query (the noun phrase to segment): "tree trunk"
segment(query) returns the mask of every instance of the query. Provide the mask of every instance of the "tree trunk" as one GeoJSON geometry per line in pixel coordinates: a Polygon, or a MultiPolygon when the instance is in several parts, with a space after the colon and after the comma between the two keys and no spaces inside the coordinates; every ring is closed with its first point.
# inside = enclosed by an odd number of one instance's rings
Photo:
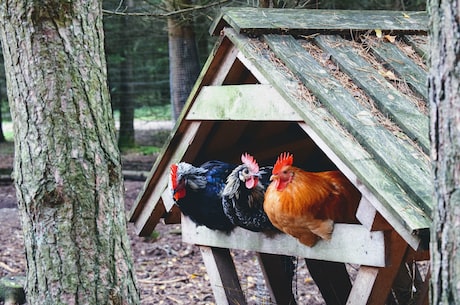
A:
{"type": "Polygon", "coordinates": [[[430,0],[428,4],[431,26],[431,56],[431,68],[428,81],[429,85],[431,154],[435,186],[434,195],[435,208],[433,214],[433,223],[431,231],[431,261],[432,269],[431,292],[431,304],[460,304],[460,251],[458,247],[460,240],[460,228],[458,224],[460,220],[460,102],[460,42],[458,38],[460,34],[460,4],[459,0],[449,1],[430,0]]]}
{"type": "MultiPolygon", "coordinates": [[[[3,85],[1,81],[0,84],[0,143],[6,142],[6,141],[3,130],[3,122],[2,105],[4,96],[2,95],[4,94],[2,85],[3,85]]],[[[1,52],[2,54],[0,58],[1,65],[0,65],[3,69],[4,66],[3,61],[3,52],[1,52]]],[[[3,73],[0,73],[0,75],[3,79],[3,73]]],[[[1,43],[0,45],[0,52],[1,50],[1,43]]]]}
{"type": "MultiPolygon", "coordinates": [[[[168,20],[168,36],[170,67],[170,88],[173,119],[177,120],[186,101],[200,72],[200,68],[193,26],[193,22],[191,18],[185,18],[181,19],[177,17],[170,17],[168,20]]],[[[179,2],[179,7],[173,5],[170,0],[171,10],[178,8],[182,5],[186,4],[191,5],[189,0],[179,2]]]]}
{"type": "Polygon", "coordinates": [[[3,95],[2,93],[1,86],[0,88],[0,143],[6,142],[6,140],[3,131],[3,125],[2,108],[1,110],[2,106],[3,95]]]}
{"type": "Polygon", "coordinates": [[[107,87],[106,63],[104,55],[101,1],[15,0],[2,0],[0,4],[0,28],[5,61],[9,99],[13,122],[15,141],[14,175],[23,230],[27,264],[26,291],[28,304],[138,304],[139,300],[129,242],[126,230],[120,155],[116,145],[116,136],[107,87]]]}
{"type": "MultiPolygon", "coordinates": [[[[120,102],[119,106],[120,112],[120,123],[118,145],[120,149],[135,147],[134,113],[135,107],[133,97],[133,77],[132,50],[133,45],[132,40],[130,37],[131,24],[129,16],[123,16],[123,27],[121,32],[125,45],[122,52],[123,54],[123,59],[120,65],[120,102]]],[[[126,3],[129,10],[133,6],[132,0],[128,0],[126,3]]]]}

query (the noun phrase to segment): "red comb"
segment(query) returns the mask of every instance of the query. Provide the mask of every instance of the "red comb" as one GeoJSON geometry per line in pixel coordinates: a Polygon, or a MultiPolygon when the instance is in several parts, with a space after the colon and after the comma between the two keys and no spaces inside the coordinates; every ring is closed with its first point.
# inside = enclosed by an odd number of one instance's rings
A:
{"type": "Polygon", "coordinates": [[[257,173],[259,172],[259,168],[258,164],[255,160],[253,156],[249,155],[248,153],[244,153],[241,157],[241,161],[247,166],[252,173],[257,173]]]}
{"type": "Polygon", "coordinates": [[[170,170],[170,175],[172,184],[172,188],[173,190],[176,189],[177,185],[177,172],[178,166],[177,164],[173,164],[170,166],[171,172],[170,170]]]}
{"type": "Polygon", "coordinates": [[[279,156],[273,168],[272,173],[274,174],[278,174],[284,166],[289,166],[293,164],[293,155],[289,153],[285,152],[279,156]]]}

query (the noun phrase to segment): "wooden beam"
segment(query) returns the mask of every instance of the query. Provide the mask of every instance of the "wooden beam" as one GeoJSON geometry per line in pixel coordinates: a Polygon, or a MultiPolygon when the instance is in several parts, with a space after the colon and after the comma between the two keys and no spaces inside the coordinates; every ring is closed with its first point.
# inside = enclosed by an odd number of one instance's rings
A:
{"type": "Polygon", "coordinates": [[[241,288],[238,276],[232,258],[228,249],[200,246],[200,249],[207,272],[210,279],[211,285],[216,301],[217,305],[242,305],[247,304],[241,288]]]}
{"type": "Polygon", "coordinates": [[[357,211],[356,216],[360,223],[371,231],[383,231],[392,229],[391,225],[388,223],[370,202],[367,198],[363,196],[358,207],[357,211]]]}
{"type": "Polygon", "coordinates": [[[231,120],[236,121],[240,120],[261,121],[300,121],[301,119],[297,113],[292,109],[288,103],[280,102],[284,100],[275,89],[270,85],[228,85],[224,86],[204,86],[196,98],[186,118],[188,120],[231,120]]]}
{"type": "Polygon", "coordinates": [[[388,266],[384,268],[379,268],[362,265],[353,284],[352,290],[346,304],[349,305],[384,305],[390,292],[394,280],[401,266],[405,254],[408,247],[407,243],[394,231],[385,231],[385,238],[387,242],[387,248],[389,259],[388,266]]]}
{"type": "Polygon", "coordinates": [[[164,223],[167,224],[179,224],[181,221],[181,212],[178,206],[174,205],[171,209],[166,215],[164,219],[164,223]]]}
{"type": "Polygon", "coordinates": [[[221,48],[221,49],[226,51],[226,52],[219,63],[219,64],[215,69],[215,70],[210,71],[214,73],[209,73],[209,72],[206,74],[213,74],[213,76],[212,80],[210,80],[209,84],[216,85],[221,85],[225,80],[225,79],[230,71],[235,62],[236,58],[237,58],[238,50],[235,46],[231,45],[226,49],[227,48],[221,48]]]}
{"type": "Polygon", "coordinates": [[[253,251],[276,254],[297,256],[300,257],[357,264],[363,264],[373,266],[385,266],[385,245],[383,232],[370,232],[364,227],[359,225],[343,224],[335,224],[331,241],[320,241],[312,248],[306,246],[302,244],[294,237],[281,233],[274,233],[270,234],[253,232],[237,227],[229,234],[215,230],[211,230],[203,226],[196,226],[188,217],[182,216],[182,237],[183,241],[193,244],[209,246],[253,251]]]}
{"type": "Polygon", "coordinates": [[[239,52],[237,56],[237,57],[243,64],[256,78],[261,84],[269,84],[269,82],[263,75],[257,67],[249,60],[247,58],[243,53],[239,52]]]}
{"type": "Polygon", "coordinates": [[[230,25],[238,32],[264,32],[281,33],[286,34],[300,32],[305,35],[326,30],[329,32],[337,31],[344,32],[348,34],[354,30],[359,31],[364,31],[378,29],[395,33],[399,31],[421,33],[426,33],[428,29],[428,19],[426,12],[407,12],[386,11],[338,10],[278,9],[269,8],[265,9],[257,8],[223,8],[221,16],[213,25],[211,33],[218,36],[223,27],[230,25]]]}

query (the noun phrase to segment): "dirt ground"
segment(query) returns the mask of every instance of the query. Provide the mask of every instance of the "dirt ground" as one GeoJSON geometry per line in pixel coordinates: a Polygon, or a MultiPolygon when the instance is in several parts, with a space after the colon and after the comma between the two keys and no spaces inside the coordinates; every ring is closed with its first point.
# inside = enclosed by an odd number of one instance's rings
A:
{"type": "MultiPolygon", "coordinates": [[[[215,303],[210,283],[198,247],[182,242],[181,237],[180,225],[168,225],[160,224],[155,228],[158,236],[155,240],[139,237],[134,232],[133,225],[128,223],[128,232],[131,240],[132,250],[141,297],[141,304],[195,304],[210,305],[215,303]]],[[[25,259],[23,247],[23,236],[18,214],[14,187],[11,182],[3,181],[0,185],[0,222],[2,226],[0,233],[0,277],[25,273],[25,259]]],[[[249,304],[271,304],[255,254],[251,252],[233,250],[232,252],[242,287],[249,304]]],[[[294,281],[294,293],[299,304],[320,305],[324,302],[308,272],[303,259],[298,259],[294,281]]],[[[137,170],[150,170],[156,156],[149,156],[134,154],[122,155],[124,169],[137,170]]],[[[10,171],[13,163],[13,152],[12,143],[0,144],[0,175],[10,171]]],[[[144,182],[125,180],[125,203],[128,212],[139,194],[144,182]]],[[[159,140],[151,130],[136,131],[137,141],[150,144],[159,140]]]]}

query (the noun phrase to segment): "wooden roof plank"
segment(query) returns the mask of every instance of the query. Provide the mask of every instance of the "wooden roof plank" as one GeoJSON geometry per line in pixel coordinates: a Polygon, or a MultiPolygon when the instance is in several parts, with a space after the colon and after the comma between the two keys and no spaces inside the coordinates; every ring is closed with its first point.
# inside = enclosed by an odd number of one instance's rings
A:
{"type": "Polygon", "coordinates": [[[231,29],[225,29],[225,34],[253,63],[279,91],[310,127],[331,149],[340,159],[343,163],[357,174],[359,181],[376,194],[382,205],[378,210],[387,217],[391,225],[399,232],[405,236],[409,235],[420,229],[429,228],[431,223],[429,216],[430,211],[423,212],[404,191],[397,187],[395,183],[375,161],[353,138],[338,126],[334,117],[322,107],[315,106],[313,101],[308,102],[298,94],[303,90],[297,79],[276,66],[269,53],[265,50],[261,50],[258,46],[254,46],[249,38],[236,33],[231,29]],[[409,234],[405,234],[404,230],[409,230],[409,234]],[[391,213],[392,217],[388,217],[391,213]]]}
{"type": "Polygon", "coordinates": [[[428,18],[426,12],[408,12],[404,13],[396,11],[374,11],[368,10],[354,11],[350,10],[290,9],[278,9],[244,8],[228,7],[222,9],[222,13],[211,29],[211,33],[218,36],[223,27],[230,26],[238,33],[245,32],[256,32],[273,33],[277,32],[288,33],[292,31],[300,31],[304,34],[317,31],[332,31],[349,32],[350,30],[365,31],[372,29],[380,29],[384,31],[390,31],[394,32],[401,31],[419,33],[428,31],[428,18]]]}
{"type": "Polygon", "coordinates": [[[405,82],[427,102],[428,101],[427,78],[427,72],[414,62],[393,43],[381,41],[381,42],[370,46],[371,50],[384,62],[390,66],[396,73],[405,82]]]}
{"type": "Polygon", "coordinates": [[[344,89],[340,83],[327,73],[323,67],[309,54],[303,48],[292,36],[284,35],[265,35],[265,40],[273,51],[281,60],[318,98],[321,102],[350,132],[381,164],[385,166],[387,172],[391,172],[403,188],[417,200],[422,208],[431,211],[433,202],[431,191],[433,182],[429,179],[430,175],[429,160],[426,155],[420,153],[410,145],[381,126],[369,111],[358,103],[350,93],[344,89]]]}
{"type": "Polygon", "coordinates": [[[403,35],[403,40],[414,48],[415,52],[425,61],[427,60],[429,53],[429,43],[428,38],[426,35],[422,36],[418,35],[403,35]]]}
{"type": "MultiPolygon", "coordinates": [[[[350,78],[373,99],[383,113],[387,115],[412,139],[417,141],[427,155],[430,149],[430,145],[428,136],[429,130],[429,124],[428,117],[419,110],[416,105],[400,92],[366,60],[355,51],[348,41],[337,36],[326,35],[322,35],[315,38],[315,40],[322,49],[327,53],[331,55],[333,59],[350,78]]],[[[415,64],[402,54],[392,50],[395,52],[385,51],[387,56],[395,55],[391,59],[387,58],[396,65],[396,70],[404,76],[411,79],[415,85],[423,86],[426,90],[426,85],[420,84],[418,80],[416,82],[413,78],[426,79],[426,73],[417,70],[418,66],[414,67],[415,64]],[[399,60],[400,64],[396,64],[399,60]]],[[[380,47],[375,50],[383,49],[385,47],[380,47]]],[[[380,55],[384,56],[381,52],[380,55]]]]}

